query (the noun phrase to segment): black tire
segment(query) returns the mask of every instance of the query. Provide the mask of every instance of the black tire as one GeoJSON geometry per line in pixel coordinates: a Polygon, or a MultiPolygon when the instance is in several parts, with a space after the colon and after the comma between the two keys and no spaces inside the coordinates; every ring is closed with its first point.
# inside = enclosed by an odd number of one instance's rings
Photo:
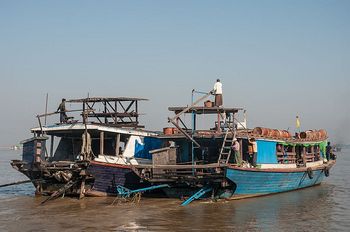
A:
{"type": "Polygon", "coordinates": [[[330,174],[329,169],[330,168],[325,167],[327,168],[324,168],[324,173],[327,178],[330,174]]]}
{"type": "Polygon", "coordinates": [[[307,168],[307,173],[309,178],[312,179],[313,179],[313,172],[311,168],[309,168],[311,167],[307,168]]]}

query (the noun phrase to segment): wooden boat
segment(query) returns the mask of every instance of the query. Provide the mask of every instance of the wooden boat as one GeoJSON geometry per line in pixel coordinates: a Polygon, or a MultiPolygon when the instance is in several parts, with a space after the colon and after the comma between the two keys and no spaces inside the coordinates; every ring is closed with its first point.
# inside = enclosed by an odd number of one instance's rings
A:
{"type": "MultiPolygon", "coordinates": [[[[137,164],[143,160],[139,161],[135,154],[135,147],[146,137],[152,140],[156,133],[145,131],[139,122],[138,102],[147,99],[126,97],[108,98],[96,98],[74,99],[66,101],[71,105],[72,109],[66,112],[71,116],[66,121],[49,125],[43,125],[41,118],[58,114],[56,112],[38,116],[39,126],[31,130],[34,136],[22,142],[23,146],[22,160],[12,160],[11,165],[30,179],[35,186],[37,194],[51,195],[60,192],[68,194],[84,196],[86,192],[101,188],[102,180],[98,178],[95,184],[95,177],[87,171],[91,170],[97,177],[104,177],[103,171],[107,168],[93,168],[92,160],[102,160],[105,165],[110,159],[112,163],[128,164],[137,164]]],[[[113,180],[103,189],[104,193],[110,191],[118,184],[129,185],[125,182],[117,182],[122,179],[114,172],[110,172],[104,181],[113,180]]],[[[130,172],[125,172],[128,181],[130,172]]],[[[154,149],[159,147],[150,147],[154,149]]]]}
{"type": "Polygon", "coordinates": [[[149,158],[149,163],[118,163],[110,160],[106,162],[106,158],[101,156],[90,163],[89,172],[95,179],[94,195],[118,194],[115,190],[115,185],[121,185],[130,189],[135,189],[166,184],[171,187],[162,189],[163,193],[168,197],[185,198],[193,199],[204,197],[235,199],[265,195],[294,190],[320,184],[329,174],[331,167],[335,164],[335,160],[325,160],[325,148],[327,141],[327,134],[324,130],[312,131],[307,131],[302,135],[291,136],[289,132],[266,128],[247,129],[245,119],[244,124],[237,120],[237,114],[244,109],[236,108],[213,107],[208,104],[201,106],[197,106],[198,102],[188,107],[170,107],[169,110],[175,113],[175,117],[168,119],[174,126],[165,128],[163,132],[155,137],[161,141],[160,149],[148,150],[149,158]],[[200,114],[204,117],[212,115],[217,119],[210,130],[198,129],[196,123],[200,114]],[[256,163],[253,162],[249,154],[250,141],[253,137],[256,141],[258,150],[256,156],[256,163]],[[233,157],[231,146],[236,139],[240,145],[239,157],[233,157]],[[192,128],[188,127],[180,117],[186,114],[192,114],[192,128]]]}
{"type": "Polygon", "coordinates": [[[247,130],[247,121],[238,121],[239,113],[246,112],[241,108],[214,107],[207,102],[202,106],[197,105],[209,97],[210,93],[186,107],[169,107],[170,111],[175,113],[174,117],[168,119],[172,126],[163,129],[163,133],[144,130],[138,123],[138,101],[145,99],[136,98],[91,98],[71,100],[67,102],[81,104],[83,109],[77,112],[83,121],[71,121],[43,127],[38,115],[40,127],[31,129],[35,136],[23,142],[23,160],[12,160],[12,166],[29,177],[40,194],[54,194],[58,192],[91,196],[126,195],[125,192],[137,192],[143,189],[158,189],[157,193],[168,197],[185,198],[184,206],[195,199],[206,197],[215,198],[238,199],[295,190],[320,184],[330,173],[331,167],[335,164],[335,160],[327,160],[325,156],[325,148],[327,141],[327,134],[324,130],[308,131],[293,136],[287,131],[259,127],[247,130]],[[207,125],[211,123],[212,127],[208,129],[199,128],[198,122],[201,118],[207,125]],[[187,114],[191,116],[191,126],[186,125],[184,117],[187,114]],[[54,153],[55,138],[61,139],[54,153]],[[252,154],[252,143],[254,142],[258,152],[252,154]],[[46,149],[46,141],[50,138],[49,153],[46,149]],[[239,144],[239,149],[235,154],[232,147],[239,144]],[[95,108],[103,109],[98,112],[95,108]]]}

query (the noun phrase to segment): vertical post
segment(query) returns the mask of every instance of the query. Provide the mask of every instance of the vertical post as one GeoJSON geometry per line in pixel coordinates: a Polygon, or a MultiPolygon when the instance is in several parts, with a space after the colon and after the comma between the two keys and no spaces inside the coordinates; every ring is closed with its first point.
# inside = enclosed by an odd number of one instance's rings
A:
{"type": "Polygon", "coordinates": [[[139,121],[138,116],[138,100],[135,101],[136,115],[137,115],[136,118],[136,125],[140,124],[139,123],[138,119],[139,121]]]}
{"type": "Polygon", "coordinates": [[[217,120],[217,124],[218,122],[217,127],[217,132],[220,132],[221,131],[221,127],[220,123],[221,125],[220,120],[220,111],[218,108],[218,112],[217,117],[218,115],[217,120]]]}
{"type": "MultiPolygon", "coordinates": [[[[192,165],[193,167],[194,165],[194,144],[193,140],[195,127],[195,113],[193,109],[192,112],[192,127],[191,125],[192,129],[191,131],[192,143],[192,152],[191,156],[192,160],[190,161],[192,161],[192,165]]],[[[194,99],[194,94],[195,90],[194,89],[192,90],[191,105],[193,105],[194,99]]],[[[194,177],[195,171],[194,166],[193,168],[192,166],[192,174],[194,177]]]]}
{"type": "Polygon", "coordinates": [[[37,115],[38,120],[41,132],[41,137],[43,135],[43,131],[42,124],[40,118],[40,117],[41,116],[37,115]]]}
{"type": "Polygon", "coordinates": [[[82,114],[83,120],[83,124],[87,124],[86,123],[87,112],[85,112],[85,101],[83,101],[83,110],[82,114]]]}
{"type": "Polygon", "coordinates": [[[118,113],[117,106],[118,105],[116,100],[115,102],[114,100],[114,114],[115,112],[114,119],[114,124],[117,125],[118,118],[118,114],[117,116],[118,113]]]}
{"type": "Polygon", "coordinates": [[[243,145],[242,147],[243,143],[243,139],[242,138],[239,142],[240,146],[240,152],[239,150],[240,154],[240,160],[243,161],[243,145]]]}
{"type": "Polygon", "coordinates": [[[119,154],[120,140],[120,136],[119,132],[116,136],[116,141],[115,152],[116,156],[117,156],[121,155],[119,154]]]}
{"type": "Polygon", "coordinates": [[[46,95],[46,99],[45,112],[45,117],[44,124],[46,127],[47,121],[47,117],[48,103],[48,92],[46,95]]]}
{"type": "Polygon", "coordinates": [[[50,158],[54,157],[53,156],[53,152],[54,142],[54,135],[51,135],[51,139],[50,150],[50,158]]]}
{"type": "Polygon", "coordinates": [[[107,115],[106,116],[107,110],[107,106],[106,101],[103,102],[104,106],[105,120],[105,124],[109,123],[108,122],[107,115]]]}
{"type": "Polygon", "coordinates": [[[103,155],[104,153],[104,133],[102,130],[100,133],[100,155],[103,155]]]}

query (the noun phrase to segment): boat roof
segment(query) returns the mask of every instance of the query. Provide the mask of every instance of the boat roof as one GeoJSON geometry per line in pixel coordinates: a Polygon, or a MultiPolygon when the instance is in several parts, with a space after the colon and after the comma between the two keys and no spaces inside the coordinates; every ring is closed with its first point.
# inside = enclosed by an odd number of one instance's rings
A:
{"type": "Polygon", "coordinates": [[[89,98],[73,99],[67,100],[66,102],[76,103],[89,102],[97,102],[114,101],[145,101],[149,100],[144,98],[128,97],[92,97],[88,97],[89,98]]]}
{"type": "MultiPolygon", "coordinates": [[[[114,127],[107,126],[103,125],[93,124],[87,124],[86,127],[87,130],[95,130],[102,131],[119,134],[124,134],[142,136],[157,136],[158,134],[154,132],[143,130],[126,128],[114,127]]],[[[76,131],[81,131],[85,130],[85,125],[82,123],[76,123],[74,124],[58,124],[47,126],[32,128],[31,131],[32,133],[36,132],[40,132],[42,131],[48,134],[62,133],[63,131],[64,133],[76,131]]]]}
{"type": "MultiPolygon", "coordinates": [[[[237,113],[239,110],[243,110],[243,108],[234,108],[218,107],[216,106],[212,107],[198,106],[194,106],[184,113],[208,114],[217,114],[218,112],[221,113],[237,113]]],[[[178,113],[184,110],[189,107],[185,106],[187,107],[169,107],[168,110],[173,112],[178,113]]]]}

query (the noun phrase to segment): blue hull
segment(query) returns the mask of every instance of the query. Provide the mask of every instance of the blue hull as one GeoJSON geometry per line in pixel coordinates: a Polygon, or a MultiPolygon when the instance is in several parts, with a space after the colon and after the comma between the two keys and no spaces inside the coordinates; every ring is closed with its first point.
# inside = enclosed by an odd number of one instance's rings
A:
{"type": "Polygon", "coordinates": [[[320,184],[323,180],[325,176],[325,173],[323,169],[315,170],[312,171],[314,177],[311,179],[306,171],[297,171],[285,172],[256,170],[228,168],[226,171],[226,178],[233,182],[236,188],[235,189],[233,197],[238,197],[241,195],[249,195],[253,196],[277,193],[295,190],[312,186],[320,184]]]}

